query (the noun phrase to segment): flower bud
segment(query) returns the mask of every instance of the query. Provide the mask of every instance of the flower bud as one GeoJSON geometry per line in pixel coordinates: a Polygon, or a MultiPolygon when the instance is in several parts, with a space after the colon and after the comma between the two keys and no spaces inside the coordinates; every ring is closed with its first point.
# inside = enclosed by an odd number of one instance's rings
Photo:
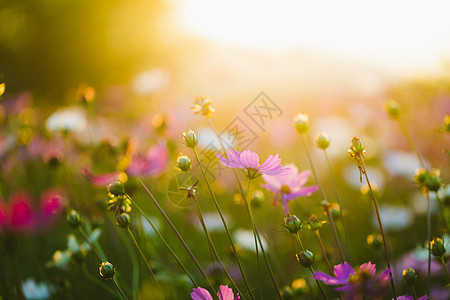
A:
{"type": "Polygon", "coordinates": [[[284,220],[284,227],[292,234],[297,234],[298,231],[302,229],[302,222],[296,215],[290,214],[284,220]]]}
{"type": "Polygon", "coordinates": [[[414,285],[418,277],[418,275],[415,270],[411,268],[406,268],[408,269],[404,269],[402,272],[403,279],[405,283],[412,286],[413,285],[414,285]]]}
{"type": "Polygon", "coordinates": [[[190,129],[183,132],[184,142],[185,145],[190,148],[195,148],[198,144],[198,135],[192,130],[190,129]]]}
{"type": "Polygon", "coordinates": [[[265,199],[265,197],[264,193],[260,190],[255,190],[253,193],[250,204],[251,202],[252,207],[257,207],[255,208],[261,207],[265,199]]]}
{"type": "Polygon", "coordinates": [[[327,223],[324,221],[319,221],[319,220],[316,215],[311,215],[307,222],[308,224],[309,229],[313,231],[316,231],[322,228],[323,224],[327,223]]]}
{"type": "Polygon", "coordinates": [[[191,161],[188,157],[184,155],[180,155],[177,159],[177,163],[178,167],[181,171],[186,172],[190,170],[191,168],[191,161]]]}
{"type": "Polygon", "coordinates": [[[128,228],[131,222],[131,218],[130,218],[129,214],[125,213],[122,213],[116,217],[116,225],[119,227],[124,228],[128,228]]]}
{"type": "Polygon", "coordinates": [[[424,168],[419,168],[421,169],[416,169],[414,177],[414,179],[417,185],[419,185],[419,187],[423,187],[427,178],[429,174],[428,170],[427,170],[424,168]]]}
{"type": "Polygon", "coordinates": [[[401,110],[399,103],[394,100],[388,100],[387,102],[386,100],[384,107],[387,112],[392,119],[396,119],[399,117],[401,110]]]}
{"type": "Polygon", "coordinates": [[[66,219],[70,226],[74,229],[76,229],[80,226],[82,222],[80,214],[76,211],[75,210],[71,210],[68,214],[66,219]]]}
{"type": "Polygon", "coordinates": [[[308,115],[299,113],[294,117],[294,121],[296,128],[297,132],[301,134],[305,134],[309,129],[309,120],[308,115]]]}
{"type": "Polygon", "coordinates": [[[383,240],[381,235],[379,234],[371,234],[367,236],[366,241],[367,239],[367,244],[374,249],[376,249],[376,250],[381,248],[383,244],[383,240]]]}
{"type": "Polygon", "coordinates": [[[429,173],[425,180],[425,182],[424,184],[427,189],[431,191],[437,192],[441,186],[442,183],[439,174],[440,173],[438,170],[434,170],[434,171],[429,173]]]}
{"type": "Polygon", "coordinates": [[[295,279],[292,283],[291,286],[295,294],[300,297],[303,296],[305,296],[309,291],[310,290],[308,285],[305,279],[303,278],[297,278],[299,279],[295,279]]]}
{"type": "Polygon", "coordinates": [[[281,289],[280,293],[282,297],[283,300],[287,300],[294,299],[294,291],[289,286],[285,286],[281,289]]]}
{"type": "Polygon", "coordinates": [[[120,196],[125,194],[124,189],[124,188],[123,184],[119,181],[115,181],[110,184],[109,184],[107,188],[108,192],[114,196],[120,196]]]}
{"type": "Polygon", "coordinates": [[[107,262],[102,262],[100,266],[99,267],[99,271],[100,275],[106,279],[111,279],[114,277],[115,273],[115,267],[110,263],[106,261],[107,262]]]}
{"type": "Polygon", "coordinates": [[[318,148],[325,150],[329,147],[330,143],[330,139],[328,135],[326,133],[322,132],[316,136],[316,144],[318,148]]]}
{"type": "Polygon", "coordinates": [[[444,131],[448,133],[450,133],[450,115],[446,115],[444,121],[444,131]]]}
{"type": "Polygon", "coordinates": [[[296,254],[296,257],[297,259],[303,267],[308,268],[314,263],[314,255],[311,251],[307,250],[303,251],[302,251],[296,254]]]}
{"type": "Polygon", "coordinates": [[[341,218],[340,217],[340,207],[338,203],[330,203],[329,210],[329,212],[333,220],[341,218]]]}
{"type": "Polygon", "coordinates": [[[446,251],[444,244],[441,238],[437,237],[435,237],[431,242],[431,252],[433,256],[435,256],[440,257],[444,255],[446,251]]]}

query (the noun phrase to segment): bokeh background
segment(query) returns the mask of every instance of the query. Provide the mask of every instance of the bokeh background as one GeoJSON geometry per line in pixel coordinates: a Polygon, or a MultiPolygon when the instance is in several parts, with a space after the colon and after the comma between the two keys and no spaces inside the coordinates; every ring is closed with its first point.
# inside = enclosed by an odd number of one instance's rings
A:
{"type": "MultiPolygon", "coordinates": [[[[2,220],[1,246],[8,263],[0,263],[3,298],[17,297],[20,285],[28,298],[85,299],[111,296],[86,276],[85,271],[97,277],[98,260],[89,252],[83,263],[57,264],[53,253],[67,248],[68,234],[76,234],[65,222],[65,212],[72,207],[81,212],[90,228],[101,228],[100,242],[111,261],[117,265],[128,292],[132,292],[137,263],[130,264],[129,252],[106,210],[106,185],[95,184],[87,174],[108,174],[125,171],[134,153],[145,153],[148,148],[163,143],[168,153],[163,170],[144,176],[146,182],[172,218],[203,265],[213,274],[207,245],[191,206],[181,207],[167,194],[172,179],[177,175],[176,158],[180,152],[193,156],[179,141],[184,130],[191,128],[200,132],[200,149],[206,148],[215,138],[205,119],[194,115],[190,109],[196,96],[211,96],[216,112],[211,119],[220,132],[239,116],[258,136],[248,147],[263,157],[278,152],[284,164],[293,162],[302,170],[310,167],[300,139],[294,128],[293,117],[299,112],[308,114],[311,122],[310,139],[323,130],[332,138],[328,152],[350,229],[354,265],[370,260],[383,267],[382,252],[367,245],[366,236],[377,231],[370,200],[364,193],[356,165],[348,158],[347,150],[354,135],[360,136],[366,145],[369,175],[375,182],[395,261],[400,265],[407,259],[422,257],[426,231],[425,220],[426,202],[412,179],[418,163],[399,127],[384,111],[383,103],[392,97],[402,105],[402,121],[429,167],[440,169],[444,181],[449,178],[448,134],[443,131],[444,117],[450,113],[450,22],[447,16],[450,4],[445,1],[380,1],[369,3],[358,1],[228,1],[223,3],[203,0],[130,1],[0,0],[0,82],[6,85],[0,100],[0,156],[1,160],[0,193],[3,214],[11,213],[13,200],[18,191],[27,193],[33,211],[38,210],[41,194],[56,189],[63,199],[51,221],[41,228],[16,228],[2,220]],[[244,111],[262,92],[279,107],[280,113],[267,119],[264,128],[257,126],[244,111]]],[[[313,280],[295,261],[294,253],[299,250],[293,239],[281,229],[284,214],[279,206],[272,206],[272,195],[259,187],[261,180],[254,185],[265,196],[262,202],[255,201],[256,218],[268,244],[272,261],[281,285],[290,285],[295,278],[307,278],[299,298],[312,298],[313,280]]],[[[215,178],[214,185],[235,237],[241,243],[245,266],[256,287],[256,273],[251,245],[250,226],[229,172],[215,178]]],[[[137,213],[133,212],[133,222],[140,241],[153,259],[158,274],[172,299],[187,299],[191,288],[181,272],[137,213]]],[[[194,267],[133,176],[127,176],[126,189],[154,218],[190,269],[194,267]]],[[[228,265],[235,267],[224,232],[217,225],[218,218],[206,190],[201,191],[201,206],[209,218],[214,238],[228,265]]],[[[313,213],[323,217],[318,193],[310,197],[295,200],[290,209],[305,220],[313,213]]],[[[330,200],[334,201],[328,169],[321,151],[313,148],[313,156],[330,200]]],[[[141,263],[137,292],[142,299],[150,299],[156,289],[141,263]]],[[[333,263],[338,263],[328,226],[322,235],[333,263]]],[[[433,199],[433,235],[442,235],[444,229],[433,199]]],[[[268,274],[263,271],[264,292],[270,300],[274,296],[268,274]]],[[[319,251],[311,233],[304,234],[315,252],[319,251]]],[[[436,288],[444,287],[444,281],[436,271],[436,288]]],[[[222,274],[216,274],[216,282],[227,283],[222,274]]],[[[318,268],[325,267],[319,255],[318,268]]],[[[202,177],[195,166],[193,174],[202,177]]]]}

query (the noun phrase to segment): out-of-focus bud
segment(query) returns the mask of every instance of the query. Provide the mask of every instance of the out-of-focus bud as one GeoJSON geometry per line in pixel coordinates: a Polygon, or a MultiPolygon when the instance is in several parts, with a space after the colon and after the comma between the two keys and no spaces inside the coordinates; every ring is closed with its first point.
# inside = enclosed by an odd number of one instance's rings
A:
{"type": "Polygon", "coordinates": [[[297,259],[303,267],[308,268],[314,263],[314,255],[311,251],[307,250],[303,251],[302,251],[296,254],[296,257],[297,259]]]}
{"type": "Polygon", "coordinates": [[[1,83],[0,84],[0,97],[4,94],[6,87],[5,83],[3,82],[1,83]]]}
{"type": "Polygon", "coordinates": [[[325,150],[329,147],[330,143],[330,139],[328,135],[326,133],[322,132],[316,136],[316,144],[318,148],[325,150]]]}
{"type": "Polygon", "coordinates": [[[437,192],[441,186],[442,184],[440,177],[440,171],[438,170],[433,170],[433,172],[430,172],[426,178],[424,184],[427,189],[431,191],[437,192]]]}
{"type": "Polygon", "coordinates": [[[446,115],[444,121],[444,131],[448,133],[450,133],[450,115],[446,115]]]}
{"type": "Polygon", "coordinates": [[[191,148],[195,148],[198,144],[198,135],[192,130],[190,129],[183,132],[184,143],[187,147],[191,148]]]}
{"type": "Polygon", "coordinates": [[[338,203],[330,203],[329,210],[330,216],[331,214],[332,219],[339,219],[340,217],[340,207],[338,203]]]}
{"type": "Polygon", "coordinates": [[[431,242],[431,252],[433,256],[435,256],[440,257],[444,255],[446,251],[444,244],[441,238],[437,237],[435,237],[431,242]]]}
{"type": "Polygon", "coordinates": [[[326,221],[319,221],[319,220],[316,215],[311,215],[307,222],[309,229],[313,231],[317,231],[321,229],[323,225],[324,223],[325,225],[326,221]]]}
{"type": "Polygon", "coordinates": [[[285,286],[281,289],[280,293],[282,297],[283,300],[287,300],[294,299],[294,291],[289,286],[285,286]]]}
{"type": "Polygon", "coordinates": [[[284,227],[292,234],[297,234],[298,231],[302,229],[302,222],[296,215],[290,214],[284,220],[284,227]]]}
{"type": "Polygon", "coordinates": [[[303,296],[307,294],[308,293],[310,289],[305,279],[303,278],[297,278],[299,279],[295,279],[292,283],[291,286],[296,296],[303,296]]]}
{"type": "Polygon", "coordinates": [[[109,193],[113,195],[114,196],[120,196],[125,194],[124,189],[124,188],[123,184],[119,181],[115,181],[110,184],[109,184],[107,188],[109,193]]]}
{"type": "Polygon", "coordinates": [[[265,198],[265,197],[264,193],[260,190],[255,190],[252,195],[251,202],[250,202],[252,206],[257,208],[261,207],[264,202],[265,198]]]}
{"type": "Polygon", "coordinates": [[[308,115],[299,113],[294,117],[294,121],[297,132],[301,134],[306,134],[309,129],[310,125],[309,124],[309,119],[308,115]]]}
{"type": "Polygon", "coordinates": [[[394,100],[389,100],[385,102],[384,106],[386,111],[392,119],[397,119],[399,116],[401,112],[401,108],[399,104],[399,103],[394,100]]]}
{"type": "Polygon", "coordinates": [[[76,229],[80,226],[82,222],[80,214],[76,211],[75,210],[71,210],[68,214],[66,220],[67,218],[67,221],[72,228],[76,229]]]}
{"type": "Polygon", "coordinates": [[[152,124],[158,134],[161,135],[166,130],[167,126],[167,119],[164,115],[160,114],[156,114],[152,119],[152,124]]]}
{"type": "Polygon", "coordinates": [[[177,159],[177,163],[178,167],[181,171],[186,172],[190,170],[191,168],[191,161],[188,157],[184,155],[180,155],[177,159]]]}
{"type": "Polygon", "coordinates": [[[421,169],[416,169],[414,177],[415,182],[416,182],[419,187],[423,187],[428,176],[429,176],[429,171],[424,168],[419,168],[421,169]]]}
{"type": "Polygon", "coordinates": [[[411,268],[406,268],[408,269],[404,269],[402,272],[403,279],[405,283],[412,286],[413,285],[414,285],[418,277],[418,275],[415,270],[411,268]]]}
{"type": "Polygon", "coordinates": [[[115,273],[115,267],[110,263],[106,261],[107,262],[102,262],[100,266],[99,267],[99,272],[101,276],[107,279],[111,279],[114,277],[115,273]]]}
{"type": "Polygon", "coordinates": [[[131,218],[130,218],[129,214],[125,213],[122,213],[116,217],[116,225],[122,228],[128,228],[131,222],[131,218]]]}
{"type": "Polygon", "coordinates": [[[367,236],[366,241],[367,239],[367,244],[374,249],[376,249],[376,250],[381,248],[383,244],[383,240],[381,235],[379,234],[371,234],[367,236]]]}

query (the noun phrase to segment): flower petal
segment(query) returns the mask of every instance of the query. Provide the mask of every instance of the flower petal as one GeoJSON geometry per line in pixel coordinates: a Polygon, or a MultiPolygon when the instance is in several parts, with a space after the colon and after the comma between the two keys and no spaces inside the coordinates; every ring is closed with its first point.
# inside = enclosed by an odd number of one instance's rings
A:
{"type": "Polygon", "coordinates": [[[247,168],[256,169],[258,168],[259,161],[259,157],[258,154],[253,152],[249,150],[244,150],[240,155],[240,161],[243,166],[247,168]]]}
{"type": "Polygon", "coordinates": [[[210,294],[206,289],[199,287],[198,288],[194,288],[192,293],[190,294],[192,299],[193,300],[213,300],[212,296],[210,294]]]}
{"type": "Polygon", "coordinates": [[[343,264],[335,265],[334,268],[334,273],[336,277],[337,278],[341,279],[343,283],[342,284],[346,283],[351,274],[354,274],[355,272],[354,270],[348,262],[344,262],[343,264]]]}
{"type": "Polygon", "coordinates": [[[314,278],[323,282],[328,285],[338,285],[342,284],[338,279],[320,271],[318,271],[314,273],[314,278]]]}
{"type": "Polygon", "coordinates": [[[220,300],[233,300],[234,296],[234,294],[231,288],[230,288],[226,285],[221,285],[219,288],[219,292],[218,290],[217,295],[219,299],[220,300]]]}

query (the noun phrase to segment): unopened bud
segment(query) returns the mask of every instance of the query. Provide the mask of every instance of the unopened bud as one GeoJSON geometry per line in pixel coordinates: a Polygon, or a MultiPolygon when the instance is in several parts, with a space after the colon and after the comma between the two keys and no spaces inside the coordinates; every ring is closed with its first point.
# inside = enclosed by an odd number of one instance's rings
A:
{"type": "Polygon", "coordinates": [[[264,193],[260,190],[255,190],[253,193],[251,200],[251,203],[252,207],[257,207],[255,208],[261,207],[264,202],[265,198],[265,197],[264,193]]]}
{"type": "Polygon", "coordinates": [[[284,227],[292,234],[297,234],[298,231],[302,229],[302,221],[295,215],[288,215],[284,220],[284,227]]]}
{"type": "Polygon", "coordinates": [[[282,297],[283,300],[287,300],[294,299],[294,292],[291,287],[287,286],[285,286],[281,289],[280,293],[282,297]]]}
{"type": "Polygon", "coordinates": [[[294,121],[296,128],[297,132],[301,134],[305,134],[309,129],[310,125],[309,124],[309,120],[308,115],[299,113],[294,117],[294,121]]]}
{"type": "Polygon", "coordinates": [[[124,188],[123,184],[119,181],[115,181],[110,184],[109,184],[107,188],[109,193],[113,195],[114,196],[120,196],[125,194],[124,189],[124,188]]]}
{"type": "Polygon", "coordinates": [[[309,229],[313,231],[316,231],[322,228],[323,224],[327,223],[324,221],[319,221],[319,220],[316,215],[311,215],[307,222],[308,224],[309,229]]]}
{"type": "Polygon", "coordinates": [[[111,263],[107,262],[102,262],[100,266],[99,267],[99,272],[101,276],[107,279],[111,279],[114,277],[115,273],[115,268],[111,263]]]}
{"type": "Polygon", "coordinates": [[[442,256],[446,253],[446,250],[443,242],[441,238],[437,237],[435,237],[431,242],[431,252],[433,256],[441,257],[442,256]]]}
{"type": "Polygon", "coordinates": [[[187,147],[191,148],[195,148],[198,144],[198,135],[192,130],[190,129],[183,132],[184,143],[187,147]]]}
{"type": "Polygon", "coordinates": [[[391,118],[396,119],[399,117],[401,110],[399,103],[394,100],[389,100],[385,102],[385,109],[391,118]]]}
{"type": "Polygon", "coordinates": [[[303,251],[302,251],[296,254],[296,257],[297,259],[303,267],[308,268],[314,263],[314,255],[311,251],[307,250],[303,251]]]}
{"type": "Polygon", "coordinates": [[[128,228],[131,222],[131,218],[130,218],[129,214],[125,213],[122,213],[116,217],[116,225],[122,228],[128,228]]]}
{"type": "Polygon", "coordinates": [[[179,169],[184,172],[186,172],[190,170],[191,168],[191,161],[188,157],[184,155],[180,155],[177,160],[177,164],[179,169]]]}
{"type": "Polygon", "coordinates": [[[316,136],[316,144],[318,148],[325,150],[329,147],[330,143],[330,139],[328,135],[325,133],[323,132],[316,136]]]}
{"type": "Polygon", "coordinates": [[[404,280],[406,284],[411,285],[411,286],[414,285],[418,277],[418,275],[415,270],[411,268],[407,268],[402,271],[403,280],[404,280]]]}
{"type": "Polygon", "coordinates": [[[80,214],[76,211],[75,210],[71,210],[68,214],[66,219],[69,224],[72,228],[76,229],[80,226],[82,222],[80,214]]]}
{"type": "Polygon", "coordinates": [[[380,249],[383,244],[383,240],[381,235],[379,234],[370,234],[369,236],[368,234],[366,241],[367,239],[367,244],[374,249],[380,249]]]}
{"type": "Polygon", "coordinates": [[[429,173],[429,174],[426,178],[424,183],[426,188],[431,191],[437,192],[441,186],[442,182],[441,183],[440,175],[438,170],[434,170],[434,171],[429,173]]]}

